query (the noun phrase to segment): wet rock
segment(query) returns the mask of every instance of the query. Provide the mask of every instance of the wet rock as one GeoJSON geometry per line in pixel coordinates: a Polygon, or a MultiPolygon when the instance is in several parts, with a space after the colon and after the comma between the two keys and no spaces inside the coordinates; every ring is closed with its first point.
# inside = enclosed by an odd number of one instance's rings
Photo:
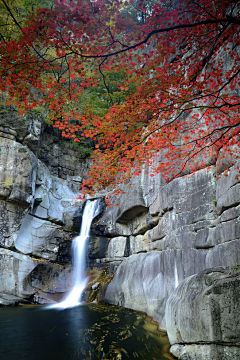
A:
{"type": "Polygon", "coordinates": [[[49,264],[44,260],[31,258],[31,257],[9,250],[0,248],[0,261],[1,265],[0,278],[0,305],[7,305],[27,301],[27,300],[31,301],[32,298],[40,289],[47,293],[66,292],[70,288],[72,281],[72,267],[68,267],[55,264],[49,264]],[[40,282],[40,276],[42,276],[42,280],[40,282]]]}
{"type": "Polygon", "coordinates": [[[20,254],[16,252],[5,249],[0,248],[0,261],[1,265],[0,280],[0,298],[3,297],[8,301],[2,303],[2,305],[6,305],[10,304],[11,297],[15,298],[28,299],[33,295],[34,291],[29,284],[28,280],[28,276],[33,269],[38,265],[38,262],[25,255],[20,254]],[[9,295],[7,300],[5,294],[9,295]]]}
{"type": "Polygon", "coordinates": [[[73,279],[73,274],[72,267],[68,267],[51,264],[39,264],[30,274],[30,283],[33,288],[44,292],[52,294],[57,293],[65,293],[70,290],[72,285],[73,279]]]}
{"type": "Polygon", "coordinates": [[[99,259],[106,258],[110,239],[106,237],[92,236],[90,236],[88,246],[88,257],[91,259],[99,259]]]}
{"type": "Polygon", "coordinates": [[[79,233],[81,228],[82,220],[82,208],[78,208],[74,213],[72,221],[72,229],[77,233],[79,233]]]}

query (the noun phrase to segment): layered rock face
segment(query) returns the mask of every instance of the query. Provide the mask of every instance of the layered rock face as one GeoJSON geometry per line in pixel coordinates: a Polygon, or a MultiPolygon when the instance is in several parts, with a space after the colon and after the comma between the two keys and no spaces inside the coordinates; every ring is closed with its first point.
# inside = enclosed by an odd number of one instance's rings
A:
{"type": "Polygon", "coordinates": [[[167,329],[170,342],[172,346],[171,351],[178,359],[201,360],[224,359],[231,359],[236,360],[240,358],[240,325],[239,321],[240,315],[240,273],[238,269],[235,270],[231,267],[224,267],[205,270],[196,275],[193,275],[183,281],[168,299],[166,309],[166,313],[167,329]]]}
{"type": "MultiPolygon", "coordinates": [[[[119,202],[119,206],[106,209],[102,216],[95,221],[89,242],[88,257],[90,268],[109,268],[111,274],[115,273],[103,296],[103,301],[125,307],[146,312],[158,322],[161,329],[166,329],[166,304],[169,297],[183,280],[206,269],[221,266],[233,267],[240,263],[240,189],[239,172],[240,160],[229,169],[227,176],[216,174],[216,169],[213,165],[166,184],[160,175],[150,176],[148,169],[143,169],[142,173],[119,199],[113,199],[113,206],[119,202]]],[[[82,160],[69,143],[61,143],[56,135],[37,119],[18,117],[14,112],[10,115],[0,114],[0,304],[6,305],[33,299],[40,303],[59,301],[71,285],[72,276],[71,253],[70,249],[74,231],[79,232],[83,202],[74,200],[78,194],[78,188],[89,166],[88,161],[82,160]]],[[[177,347],[176,353],[184,359],[187,345],[173,342],[177,347]],[[178,345],[185,345],[184,349],[178,345]]],[[[101,198],[105,194],[98,194],[101,198]]]]}
{"type": "MultiPolygon", "coordinates": [[[[32,118],[30,113],[27,117],[19,117],[15,111],[7,112],[1,108],[0,117],[0,304],[6,305],[34,298],[38,302],[49,302],[60,299],[62,294],[69,290],[71,283],[72,270],[71,259],[71,242],[73,230],[76,226],[75,221],[78,216],[82,206],[82,202],[76,202],[77,191],[87,165],[76,156],[73,156],[74,151],[65,144],[60,143],[57,136],[46,134],[40,120],[32,118]],[[47,160],[45,165],[38,157],[44,150],[47,154],[47,160]],[[60,156],[55,156],[56,150],[60,156]],[[62,178],[58,177],[60,171],[62,178]],[[64,151],[65,157],[61,156],[64,151]]],[[[77,224],[77,231],[79,231],[79,224],[77,224]]]]}
{"type": "Polygon", "coordinates": [[[174,290],[184,279],[205,269],[221,266],[234,266],[240,263],[240,204],[239,161],[230,169],[227,175],[216,175],[215,166],[211,166],[165,184],[158,175],[152,178],[144,172],[121,198],[119,206],[106,211],[99,224],[105,229],[105,235],[109,238],[105,245],[105,250],[95,262],[98,266],[109,265],[111,271],[116,273],[113,279],[107,288],[104,298],[106,302],[146,312],[158,322],[161,329],[166,329],[165,307],[168,298],[174,290]]]}

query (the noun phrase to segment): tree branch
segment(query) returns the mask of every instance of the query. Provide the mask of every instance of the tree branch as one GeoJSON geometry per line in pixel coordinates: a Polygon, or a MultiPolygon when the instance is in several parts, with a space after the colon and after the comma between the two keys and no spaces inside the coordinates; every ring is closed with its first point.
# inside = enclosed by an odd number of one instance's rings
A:
{"type": "Polygon", "coordinates": [[[188,28],[193,28],[201,25],[212,24],[217,24],[217,23],[221,24],[223,23],[236,24],[240,25],[240,19],[232,17],[233,16],[228,16],[227,15],[225,19],[213,20],[205,20],[190,24],[183,24],[165,28],[154,30],[153,30],[146,36],[144,40],[141,41],[134,45],[126,47],[125,48],[108,54],[90,55],[86,55],[80,54],[76,51],[72,50],[72,52],[81,57],[86,58],[106,58],[117,55],[124,52],[134,49],[144,44],[146,44],[149,39],[154,35],[161,33],[169,32],[174,30],[188,28]]]}

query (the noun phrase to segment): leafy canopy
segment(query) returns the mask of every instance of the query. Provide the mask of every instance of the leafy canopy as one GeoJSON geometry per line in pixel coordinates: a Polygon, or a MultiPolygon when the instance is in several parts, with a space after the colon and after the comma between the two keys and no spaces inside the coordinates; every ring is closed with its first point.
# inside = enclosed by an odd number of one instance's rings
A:
{"type": "Polygon", "coordinates": [[[153,165],[153,157],[158,156],[160,160],[153,173],[161,172],[167,181],[188,171],[193,171],[213,162],[219,152],[229,155],[238,141],[240,123],[239,116],[239,77],[240,13],[239,0],[174,0],[164,1],[132,0],[128,1],[118,0],[59,0],[38,2],[35,8],[30,0],[0,0],[1,7],[4,11],[0,19],[3,23],[0,44],[0,90],[9,92],[8,104],[14,103],[22,114],[31,108],[41,105],[47,107],[49,120],[62,131],[62,135],[78,143],[83,138],[92,138],[96,143],[92,159],[93,163],[88,179],[83,183],[83,190],[100,189],[114,183],[127,182],[133,174],[140,174],[143,164],[153,165]]]}

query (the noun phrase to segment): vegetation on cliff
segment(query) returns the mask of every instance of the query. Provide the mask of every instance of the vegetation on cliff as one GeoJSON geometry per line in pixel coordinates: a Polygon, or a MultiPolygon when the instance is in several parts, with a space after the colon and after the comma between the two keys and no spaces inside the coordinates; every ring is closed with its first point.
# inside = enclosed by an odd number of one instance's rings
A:
{"type": "Polygon", "coordinates": [[[114,183],[127,182],[132,175],[140,173],[143,164],[153,165],[153,156],[160,156],[161,160],[151,173],[161,172],[168,181],[187,172],[193,171],[214,162],[219,151],[226,157],[233,154],[239,138],[239,90],[240,0],[184,0],[160,1],[142,0],[137,1],[109,0],[59,0],[40,2],[28,0],[0,0],[2,12],[1,18],[0,41],[0,91],[8,91],[8,105],[15,104],[21,114],[38,106],[46,107],[50,123],[61,130],[63,136],[79,143],[82,138],[91,138],[96,144],[92,159],[93,163],[88,179],[83,183],[83,192],[99,189],[114,183]]]}

